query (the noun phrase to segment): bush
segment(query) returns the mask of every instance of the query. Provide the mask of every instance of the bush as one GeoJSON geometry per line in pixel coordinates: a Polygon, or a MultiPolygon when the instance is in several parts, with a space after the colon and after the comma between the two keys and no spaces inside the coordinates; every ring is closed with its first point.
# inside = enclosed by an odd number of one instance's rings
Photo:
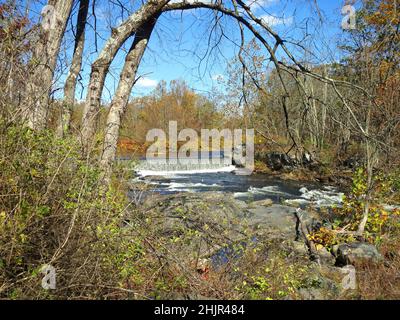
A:
{"type": "Polygon", "coordinates": [[[117,293],[127,295],[128,291],[122,291],[124,279],[135,277],[140,279],[137,262],[143,254],[141,240],[132,236],[129,229],[120,228],[127,202],[125,194],[114,187],[107,189],[101,186],[100,173],[96,165],[86,158],[81,158],[80,146],[76,138],[57,139],[50,131],[36,132],[19,125],[5,126],[1,125],[0,147],[0,298],[98,298],[117,293]],[[57,269],[57,290],[45,291],[41,286],[40,268],[46,264],[50,264],[57,269]]]}

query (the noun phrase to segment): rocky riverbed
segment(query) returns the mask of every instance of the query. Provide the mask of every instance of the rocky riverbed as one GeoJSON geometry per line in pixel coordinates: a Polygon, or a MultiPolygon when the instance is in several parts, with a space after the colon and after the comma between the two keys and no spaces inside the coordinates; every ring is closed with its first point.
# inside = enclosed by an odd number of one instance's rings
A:
{"type": "Polygon", "coordinates": [[[146,212],[146,218],[149,222],[149,227],[153,228],[156,233],[164,236],[168,241],[169,250],[177,255],[174,258],[191,266],[194,260],[198,269],[216,270],[225,264],[239,259],[245,249],[261,242],[268,244],[267,254],[261,258],[267,263],[277,255],[284,254],[288,264],[295,260],[307,266],[310,273],[310,283],[297,288],[297,296],[303,299],[333,299],[354,296],[357,292],[346,287],[346,276],[350,272],[347,265],[359,259],[382,259],[374,247],[367,244],[355,244],[351,246],[337,248],[332,253],[323,248],[315,249],[307,238],[307,233],[323,225],[329,228],[329,223],[325,217],[314,211],[305,211],[293,206],[278,204],[268,199],[247,202],[239,200],[231,193],[215,192],[189,193],[188,192],[164,195],[158,194],[147,198],[142,205],[142,212],[146,212]]]}

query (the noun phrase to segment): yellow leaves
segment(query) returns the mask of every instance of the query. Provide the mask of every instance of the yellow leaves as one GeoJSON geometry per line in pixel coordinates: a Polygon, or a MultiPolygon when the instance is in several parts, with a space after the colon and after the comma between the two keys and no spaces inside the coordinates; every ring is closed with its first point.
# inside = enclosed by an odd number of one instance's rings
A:
{"type": "Polygon", "coordinates": [[[19,235],[19,236],[21,243],[26,243],[27,241],[27,235],[26,235],[22,233],[19,235]]]}
{"type": "Polygon", "coordinates": [[[383,221],[384,223],[389,217],[389,213],[385,210],[381,210],[381,218],[383,221]]]}
{"type": "Polygon", "coordinates": [[[5,229],[5,223],[7,216],[5,211],[1,211],[3,212],[0,212],[0,229],[1,231],[4,227],[5,229]]]}
{"type": "Polygon", "coordinates": [[[392,213],[388,211],[380,208],[372,208],[371,213],[369,217],[367,227],[370,231],[375,232],[381,232],[383,227],[388,221],[392,213]]]}
{"type": "Polygon", "coordinates": [[[38,177],[39,176],[39,172],[34,168],[33,167],[30,171],[30,175],[33,177],[38,177]]]}
{"type": "Polygon", "coordinates": [[[389,72],[387,71],[391,69],[395,66],[394,63],[395,62],[386,61],[382,61],[379,66],[379,69],[381,76],[384,75],[385,75],[389,72]]]}
{"type": "Polygon", "coordinates": [[[309,240],[314,242],[317,250],[321,250],[322,248],[326,246],[330,246],[336,244],[338,240],[336,234],[331,230],[324,227],[321,227],[319,230],[308,235],[306,236],[309,240]]]}
{"type": "Polygon", "coordinates": [[[2,233],[7,226],[6,225],[6,223],[7,215],[5,211],[1,211],[3,212],[0,212],[0,230],[2,230],[2,233]]]}

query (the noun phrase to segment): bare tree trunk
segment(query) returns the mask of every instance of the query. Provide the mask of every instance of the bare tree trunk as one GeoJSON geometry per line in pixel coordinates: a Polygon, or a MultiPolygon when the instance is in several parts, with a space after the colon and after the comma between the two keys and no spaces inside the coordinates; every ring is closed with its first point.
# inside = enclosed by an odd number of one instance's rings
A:
{"type": "Polygon", "coordinates": [[[112,171],[112,165],[115,159],[121,121],[126,109],[130,94],[136,80],[136,75],[140,62],[147,47],[150,38],[158,17],[155,17],[140,27],[135,36],[135,38],[129,52],[126,57],[125,63],[120,76],[120,80],[114,97],[111,104],[106,124],[105,134],[102,157],[101,158],[101,166],[104,172],[105,181],[109,181],[112,171]]]}
{"type": "Polygon", "coordinates": [[[85,151],[88,151],[89,146],[95,133],[97,120],[100,108],[100,101],[104,86],[105,79],[110,66],[116,54],[125,41],[136,32],[138,28],[151,18],[155,16],[170,0],[148,0],[144,5],[117,28],[112,30],[112,34],[106,43],[98,58],[93,62],[87,96],[82,119],[82,140],[85,151]]]}
{"type": "Polygon", "coordinates": [[[57,135],[61,137],[68,132],[70,124],[73,106],[75,102],[75,94],[77,79],[82,67],[82,60],[84,48],[85,36],[85,30],[89,7],[89,0],[80,0],[79,11],[77,19],[77,24],[76,31],[74,52],[71,65],[68,76],[65,83],[64,90],[64,99],[61,111],[61,113],[57,130],[57,135]]]}
{"type": "MultiPolygon", "coordinates": [[[[366,225],[368,221],[370,205],[372,196],[373,179],[374,157],[374,152],[372,144],[373,144],[369,139],[369,137],[365,137],[366,151],[366,161],[367,181],[366,185],[367,189],[365,196],[365,204],[364,208],[363,217],[358,227],[357,234],[360,236],[362,236],[365,230],[366,225]]],[[[366,126],[365,131],[367,135],[369,134],[371,115],[371,105],[369,105],[367,113],[366,126]]]]}
{"type": "Polygon", "coordinates": [[[74,0],[50,0],[47,7],[44,8],[44,20],[42,23],[42,28],[40,38],[37,42],[31,62],[34,66],[33,71],[31,72],[27,87],[27,95],[24,112],[28,121],[28,127],[40,130],[46,127],[47,122],[48,106],[48,102],[52,87],[54,74],[61,43],[72,8],[74,0]]]}
{"type": "MultiPolygon", "coordinates": [[[[328,83],[326,83],[324,84],[323,93],[323,103],[321,106],[322,109],[321,114],[322,112],[321,119],[321,135],[320,148],[322,151],[322,148],[325,142],[326,126],[327,113],[328,95],[328,83]]],[[[327,68],[328,67],[324,66],[324,72],[323,74],[326,78],[327,74],[327,68]]]]}

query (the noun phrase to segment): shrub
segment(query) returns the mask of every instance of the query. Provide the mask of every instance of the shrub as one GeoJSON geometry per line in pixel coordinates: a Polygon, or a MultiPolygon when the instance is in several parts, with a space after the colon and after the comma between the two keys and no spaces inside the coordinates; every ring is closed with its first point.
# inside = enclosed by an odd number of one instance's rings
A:
{"type": "Polygon", "coordinates": [[[137,262],[143,255],[141,239],[134,237],[128,228],[121,228],[121,223],[127,204],[126,195],[115,187],[105,188],[101,185],[100,172],[95,163],[81,157],[80,145],[74,137],[58,139],[49,131],[35,132],[17,124],[6,127],[1,125],[0,149],[0,297],[13,298],[91,298],[106,297],[112,292],[125,295],[129,292],[118,290],[124,287],[124,280],[141,281],[137,262]],[[55,267],[57,272],[57,289],[48,291],[42,290],[40,269],[45,263],[55,267]]]}

